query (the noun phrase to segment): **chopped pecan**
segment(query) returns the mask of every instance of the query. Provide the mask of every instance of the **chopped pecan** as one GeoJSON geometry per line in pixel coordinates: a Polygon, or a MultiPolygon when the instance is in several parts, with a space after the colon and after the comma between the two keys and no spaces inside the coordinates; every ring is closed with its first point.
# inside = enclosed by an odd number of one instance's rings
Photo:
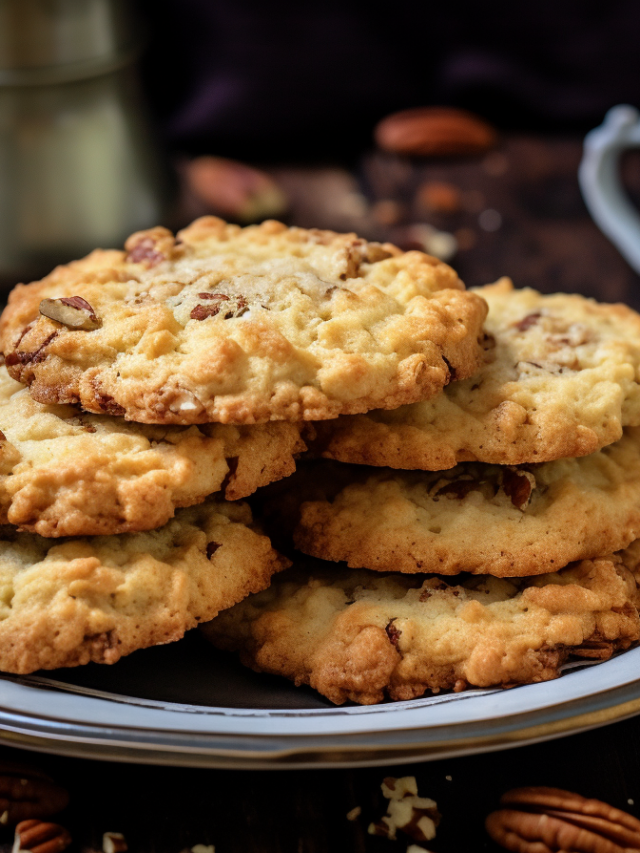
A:
{"type": "Polygon", "coordinates": [[[502,472],[502,488],[506,495],[510,498],[513,505],[519,510],[524,511],[527,507],[530,501],[532,493],[536,486],[535,476],[531,473],[527,471],[513,467],[505,467],[502,472]]]}
{"type": "Polygon", "coordinates": [[[45,348],[58,336],[57,330],[47,337],[36,350],[30,352],[14,351],[10,352],[6,357],[6,365],[10,367],[18,364],[23,365],[36,364],[44,361],[46,355],[45,348]]]}
{"type": "Polygon", "coordinates": [[[198,293],[198,297],[202,299],[207,300],[228,301],[229,297],[224,294],[213,293],[207,292],[198,293]]]}
{"type": "Polygon", "coordinates": [[[57,784],[41,771],[28,765],[0,762],[0,815],[4,818],[3,823],[13,826],[27,819],[51,817],[67,807],[69,799],[68,792],[57,784]]]}
{"type": "Polygon", "coordinates": [[[19,853],[19,851],[30,851],[30,853],[60,853],[69,846],[72,840],[70,833],[63,826],[34,819],[20,822],[16,827],[14,844],[12,853],[19,853]]]}
{"type": "Polygon", "coordinates": [[[395,619],[394,617],[386,626],[385,630],[390,641],[392,645],[397,646],[402,632],[394,625],[395,619]]]}
{"type": "Polygon", "coordinates": [[[157,226],[146,231],[136,232],[125,241],[125,248],[127,252],[126,260],[133,263],[142,263],[149,268],[155,266],[175,254],[176,239],[170,230],[161,226],[157,226]]]}
{"type": "Polygon", "coordinates": [[[598,800],[588,799],[574,793],[549,787],[530,787],[508,791],[501,799],[501,804],[504,808],[489,815],[486,820],[486,829],[492,839],[508,850],[524,853],[539,851],[573,851],[577,853],[628,853],[632,850],[640,850],[640,821],[631,815],[598,800]]]}
{"type": "Polygon", "coordinates": [[[40,302],[39,310],[42,315],[61,323],[69,328],[90,331],[99,328],[102,324],[101,319],[97,317],[93,308],[85,299],[77,296],[52,299],[45,299],[40,302]]]}
{"type": "Polygon", "coordinates": [[[435,492],[436,495],[446,495],[460,500],[466,497],[471,491],[480,490],[481,482],[469,476],[463,476],[458,479],[452,480],[444,485],[435,492]]]}
{"type": "Polygon", "coordinates": [[[415,777],[387,778],[382,782],[382,795],[389,800],[386,814],[377,822],[369,824],[368,832],[372,835],[380,835],[395,840],[398,829],[418,842],[433,840],[441,817],[437,809],[437,804],[431,799],[419,797],[415,777]]]}
{"type": "Polygon", "coordinates": [[[213,300],[209,305],[198,305],[193,308],[190,314],[190,318],[196,320],[204,320],[219,314],[225,319],[242,316],[248,309],[248,305],[246,301],[243,297],[231,298],[222,294],[216,294],[202,293],[197,295],[202,299],[213,300]]]}
{"type": "Polygon", "coordinates": [[[164,256],[160,252],[156,252],[155,243],[151,238],[145,238],[138,243],[127,255],[127,261],[135,263],[148,262],[149,266],[153,266],[164,260],[164,256]]]}
{"type": "Polygon", "coordinates": [[[448,370],[448,378],[446,384],[448,384],[456,379],[456,371],[447,358],[443,356],[443,360],[448,370]]]}
{"type": "Polygon", "coordinates": [[[106,663],[114,663],[118,661],[121,655],[118,649],[120,642],[114,630],[85,637],[85,641],[89,642],[91,648],[93,660],[106,663]]]}
{"type": "Polygon", "coordinates": [[[216,552],[220,548],[220,544],[215,542],[208,542],[206,549],[206,554],[208,559],[211,559],[216,552]]]}
{"type": "Polygon", "coordinates": [[[196,320],[204,320],[210,317],[216,316],[219,312],[220,308],[219,304],[211,305],[210,306],[198,305],[191,310],[190,314],[190,318],[196,320]]]}
{"type": "Polygon", "coordinates": [[[527,330],[534,325],[536,325],[541,317],[543,313],[539,312],[533,312],[527,315],[521,320],[514,324],[514,329],[515,328],[519,331],[523,332],[527,330]]]}
{"type": "Polygon", "coordinates": [[[95,392],[96,402],[101,411],[110,415],[120,417],[124,415],[126,410],[109,395],[99,391],[94,386],[95,392]]]}

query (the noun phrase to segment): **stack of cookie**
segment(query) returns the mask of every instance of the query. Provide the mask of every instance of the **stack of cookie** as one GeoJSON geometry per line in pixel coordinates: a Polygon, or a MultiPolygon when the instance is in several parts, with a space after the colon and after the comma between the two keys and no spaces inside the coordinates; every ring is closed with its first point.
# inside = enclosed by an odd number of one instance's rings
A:
{"type": "Polygon", "coordinates": [[[245,665],[311,685],[335,703],[408,699],[444,689],[516,685],[555,678],[568,658],[604,660],[640,639],[637,584],[640,555],[640,366],[640,317],[625,306],[603,305],[579,296],[543,295],[532,290],[515,290],[507,279],[477,291],[489,304],[482,366],[471,378],[457,378],[429,401],[311,424],[303,434],[316,459],[299,465],[295,476],[264,491],[259,504],[278,545],[289,541],[309,559],[290,553],[297,565],[280,576],[268,590],[241,603],[202,628],[220,648],[238,651],[245,665]]]}
{"type": "MultiPolygon", "coordinates": [[[[461,381],[479,371],[487,303],[479,295],[466,292],[452,269],[428,256],[333,233],[289,228],[274,222],[242,229],[205,217],[175,237],[163,227],[131,236],[124,251],[96,251],[83,260],[59,268],[41,281],[15,288],[0,321],[0,346],[6,359],[0,374],[0,671],[21,673],[94,662],[111,663],[134,650],[179,639],[189,629],[268,587],[273,575],[291,562],[274,549],[242,498],[295,471],[295,459],[306,447],[300,432],[304,423],[405,406],[438,397],[452,378],[461,381]]],[[[285,660],[272,668],[285,672],[285,660]]]]}

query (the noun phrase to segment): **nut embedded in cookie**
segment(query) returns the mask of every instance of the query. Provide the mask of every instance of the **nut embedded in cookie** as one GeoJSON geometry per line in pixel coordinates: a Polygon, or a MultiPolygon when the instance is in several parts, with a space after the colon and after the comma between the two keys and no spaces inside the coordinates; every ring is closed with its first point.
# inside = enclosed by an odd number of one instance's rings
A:
{"type": "Polygon", "coordinates": [[[160,529],[150,532],[53,541],[33,534],[4,531],[0,543],[0,587],[4,592],[0,605],[0,671],[22,674],[89,663],[113,663],[135,650],[179,640],[190,629],[243,599],[247,594],[267,588],[273,575],[290,563],[273,549],[269,539],[254,528],[249,505],[210,499],[205,504],[177,511],[176,517],[160,529]]]}
{"type": "Polygon", "coordinates": [[[363,570],[346,570],[308,559],[295,571],[283,572],[266,592],[248,598],[201,628],[205,635],[218,648],[239,652],[241,662],[257,671],[281,675],[299,684],[308,684],[335,703],[376,704],[386,698],[402,701],[445,689],[462,690],[469,686],[488,687],[535,683],[558,677],[562,664],[573,655],[579,656],[594,643],[610,655],[640,640],[640,619],[636,608],[638,551],[631,548],[628,553],[574,564],[557,573],[526,579],[468,578],[453,584],[436,577],[377,574],[363,570]]]}
{"type": "Polygon", "coordinates": [[[354,235],[289,227],[273,221],[242,228],[206,216],[175,236],[161,227],[130,236],[123,252],[97,250],[84,259],[56,269],[42,281],[16,287],[0,322],[0,342],[11,376],[28,385],[35,400],[44,403],[78,403],[87,411],[117,415],[142,423],[189,424],[212,422],[250,424],[276,420],[318,420],[380,408],[391,408],[437,395],[448,382],[473,375],[483,356],[479,342],[487,306],[479,295],[466,292],[453,269],[422,252],[402,252],[394,246],[370,243],[354,235]]]}
{"type": "Polygon", "coordinates": [[[622,439],[589,456],[520,467],[465,463],[443,472],[398,471],[322,461],[300,464],[298,471],[279,488],[277,483],[258,498],[275,518],[272,527],[280,532],[290,526],[295,546],[305,553],[325,560],[345,561],[351,567],[381,571],[490,574],[500,577],[537,575],[555,571],[572,562],[622,550],[640,535],[640,427],[627,429],[622,439]]]}
{"type": "Polygon", "coordinates": [[[444,470],[464,461],[519,465],[587,455],[619,439],[625,426],[640,426],[640,316],[627,306],[602,304],[578,295],[557,294],[545,295],[531,289],[515,289],[507,278],[476,290],[489,303],[483,367],[472,378],[450,384],[439,397],[388,412],[378,411],[308,426],[306,438],[317,454],[340,461],[407,469],[444,470]]]}
{"type": "Polygon", "coordinates": [[[9,377],[5,367],[0,364],[0,422],[5,430],[0,436],[0,522],[48,537],[117,534],[158,528],[172,518],[176,508],[197,504],[216,491],[233,500],[248,496],[258,488],[295,471],[295,456],[304,449],[297,425],[283,422],[252,426],[210,424],[192,427],[139,425],[111,416],[83,413],[71,406],[49,406],[33,401],[27,389],[9,377]]]}

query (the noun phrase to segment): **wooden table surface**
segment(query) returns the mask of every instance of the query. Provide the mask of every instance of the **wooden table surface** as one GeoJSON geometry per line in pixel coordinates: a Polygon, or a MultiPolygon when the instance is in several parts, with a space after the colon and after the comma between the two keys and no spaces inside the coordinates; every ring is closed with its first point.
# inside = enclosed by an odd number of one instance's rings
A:
{"type": "MultiPolygon", "coordinates": [[[[0,758],[25,759],[39,764],[71,791],[71,806],[57,819],[71,830],[74,840],[71,852],[88,848],[100,850],[103,831],[124,832],[131,851],[177,853],[196,844],[215,844],[217,853],[306,853],[344,851],[405,851],[406,843],[367,836],[367,823],[386,811],[379,784],[386,775],[416,775],[421,795],[436,799],[443,817],[436,839],[425,847],[440,853],[499,849],[484,832],[484,818],[497,805],[500,794],[514,786],[543,785],[561,787],[601,799],[640,817],[640,719],[636,718],[593,731],[542,744],[495,753],[385,769],[254,772],[202,770],[122,765],[25,753],[0,747],[0,758]],[[345,816],[354,806],[362,806],[362,817],[350,823],[345,816]]],[[[413,224],[425,221],[458,235],[463,246],[453,262],[470,287],[509,274],[518,286],[530,285],[544,291],[577,291],[609,301],[623,300],[640,309],[640,280],[590,221],[580,197],[576,177],[581,145],[578,139],[513,137],[484,159],[464,162],[411,164],[375,153],[367,154],[352,173],[338,167],[277,169],[277,175],[292,198],[291,221],[301,225],[359,230],[366,237],[412,242],[413,224]],[[459,191],[460,208],[453,212],[421,213],[414,199],[424,182],[445,182],[459,191]],[[397,223],[382,224],[384,206],[371,209],[365,200],[394,200],[397,223]]],[[[640,157],[629,154],[624,170],[631,194],[640,199],[640,157]]],[[[0,827],[0,849],[10,850],[11,831],[0,827]]]]}

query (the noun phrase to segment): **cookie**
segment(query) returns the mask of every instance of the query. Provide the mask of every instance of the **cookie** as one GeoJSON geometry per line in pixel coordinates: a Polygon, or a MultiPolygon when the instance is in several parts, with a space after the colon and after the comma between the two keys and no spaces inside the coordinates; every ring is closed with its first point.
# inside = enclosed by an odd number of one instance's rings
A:
{"type": "Polygon", "coordinates": [[[378,408],[392,408],[435,395],[452,379],[470,376],[480,364],[482,352],[478,342],[487,308],[481,297],[466,292],[453,269],[422,252],[402,252],[393,246],[367,242],[351,234],[293,228],[271,221],[243,228],[206,216],[175,236],[161,226],[129,237],[125,252],[99,250],[80,261],[58,268],[43,280],[15,288],[0,323],[0,341],[11,376],[30,386],[34,399],[44,403],[79,403],[87,411],[119,415],[138,422],[186,424],[212,422],[242,424],[281,420],[316,420],[378,408]]]}
{"type": "Polygon", "coordinates": [[[514,290],[508,278],[476,291],[489,303],[485,363],[475,377],[449,385],[439,397],[387,412],[373,412],[314,426],[308,433],[317,453],[340,461],[408,469],[445,470],[464,460],[513,465],[587,455],[619,439],[624,426],[640,426],[640,316],[624,305],[605,305],[578,295],[543,295],[531,289],[514,290]]]}
{"type": "Polygon", "coordinates": [[[0,368],[0,521],[46,537],[117,534],[160,527],[172,517],[176,508],[198,503],[221,489],[229,500],[247,496],[260,487],[295,471],[294,455],[305,449],[296,424],[280,423],[239,427],[215,424],[188,427],[139,425],[114,417],[85,414],[70,406],[48,406],[35,402],[24,387],[10,378],[4,367],[0,368]]]}
{"type": "Polygon", "coordinates": [[[257,671],[283,675],[299,684],[308,684],[338,705],[348,700],[363,704],[376,704],[384,699],[405,700],[445,689],[459,691],[471,686],[488,688],[546,681],[558,677],[561,665],[571,657],[606,660],[616,650],[625,649],[640,639],[636,580],[618,555],[573,564],[560,572],[525,580],[469,577],[453,586],[436,577],[376,574],[365,570],[342,570],[314,562],[296,572],[283,572],[269,590],[249,598],[202,627],[205,636],[219,648],[239,652],[241,662],[257,671]]]}
{"type": "Polygon", "coordinates": [[[554,571],[572,562],[618,551],[640,536],[640,428],[628,428],[621,440],[589,456],[521,467],[463,463],[444,472],[382,470],[322,461],[302,469],[276,491],[284,495],[283,511],[292,519],[294,543],[303,552],[326,560],[346,561],[350,567],[382,571],[489,574],[500,577],[536,575],[554,571]]]}
{"type": "Polygon", "coordinates": [[[211,500],[199,506],[178,511],[176,518],[157,531],[117,536],[68,539],[54,542],[36,535],[3,530],[0,542],[0,671],[22,673],[90,663],[113,663],[135,650],[180,639],[185,632],[253,593],[268,587],[272,575],[289,564],[272,547],[268,538],[252,528],[252,515],[246,504],[211,500]]]}

